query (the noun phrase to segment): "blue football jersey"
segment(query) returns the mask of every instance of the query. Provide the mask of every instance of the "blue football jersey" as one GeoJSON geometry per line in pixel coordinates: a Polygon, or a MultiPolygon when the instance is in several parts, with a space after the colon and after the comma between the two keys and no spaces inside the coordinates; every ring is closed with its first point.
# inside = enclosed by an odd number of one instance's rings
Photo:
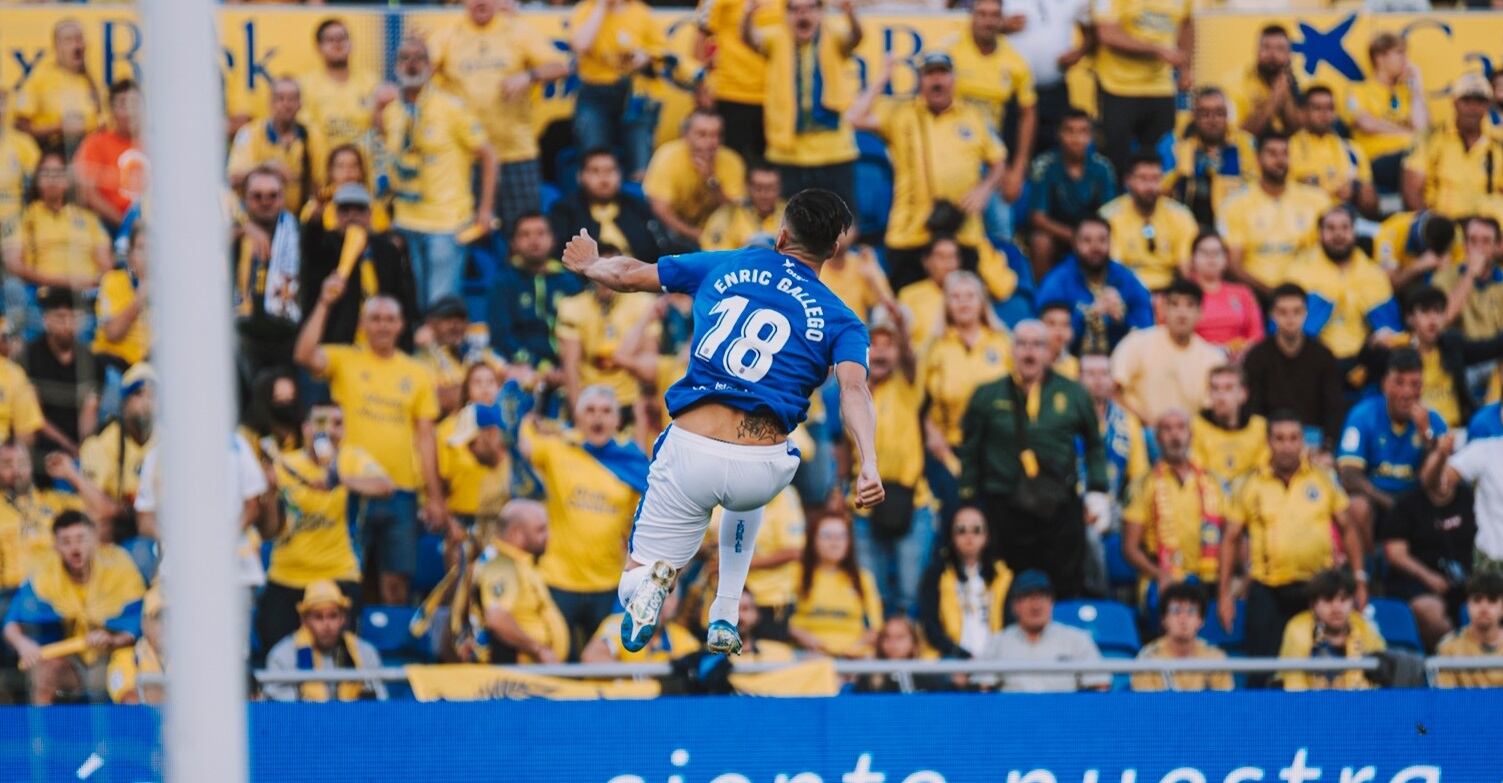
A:
{"type": "Polygon", "coordinates": [[[789,432],[806,417],[810,396],[825,382],[833,365],[852,361],[866,367],[870,336],[861,320],[802,262],[766,248],[745,248],[731,251],[695,253],[662,257],[656,265],[665,292],[692,294],[694,332],[687,374],[665,394],[670,415],[676,415],[700,402],[712,401],[748,412],[764,408],[774,413],[789,432]]]}
{"type": "MultiPolygon", "coordinates": [[[[1356,467],[1362,470],[1377,489],[1390,494],[1399,495],[1416,487],[1425,452],[1421,436],[1412,422],[1405,422],[1402,431],[1396,431],[1389,415],[1385,397],[1378,395],[1364,400],[1353,407],[1347,416],[1337,454],[1338,465],[1356,467]]],[[[1447,424],[1435,411],[1429,410],[1430,434],[1436,438],[1447,431],[1447,424]]]]}

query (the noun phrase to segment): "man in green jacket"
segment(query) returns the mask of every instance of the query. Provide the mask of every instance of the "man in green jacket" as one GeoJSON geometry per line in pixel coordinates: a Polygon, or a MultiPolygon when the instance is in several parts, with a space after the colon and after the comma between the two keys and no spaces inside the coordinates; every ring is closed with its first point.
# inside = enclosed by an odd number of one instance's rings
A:
{"type": "Polygon", "coordinates": [[[1047,331],[1041,322],[1030,320],[1018,323],[1014,331],[1014,374],[976,388],[962,421],[960,494],[963,501],[983,509],[999,554],[1015,574],[1033,568],[1047,572],[1061,597],[1077,596],[1082,588],[1086,550],[1085,524],[1109,525],[1105,451],[1094,408],[1083,387],[1051,371],[1047,331]],[[1084,445],[1084,471],[1080,470],[1077,440],[1084,445]],[[1079,484],[1083,472],[1086,493],[1083,504],[1079,484]]]}

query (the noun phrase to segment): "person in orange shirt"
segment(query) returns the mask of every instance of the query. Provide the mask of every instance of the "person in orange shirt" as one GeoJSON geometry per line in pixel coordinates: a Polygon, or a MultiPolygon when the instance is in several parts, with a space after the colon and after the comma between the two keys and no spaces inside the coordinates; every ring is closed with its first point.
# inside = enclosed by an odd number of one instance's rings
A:
{"type": "Polygon", "coordinates": [[[111,85],[109,89],[110,122],[84,138],[74,159],[80,203],[99,215],[112,233],[119,227],[126,211],[141,197],[144,188],[146,173],[146,159],[140,143],[141,121],[141,91],[134,80],[124,79],[111,85]]]}

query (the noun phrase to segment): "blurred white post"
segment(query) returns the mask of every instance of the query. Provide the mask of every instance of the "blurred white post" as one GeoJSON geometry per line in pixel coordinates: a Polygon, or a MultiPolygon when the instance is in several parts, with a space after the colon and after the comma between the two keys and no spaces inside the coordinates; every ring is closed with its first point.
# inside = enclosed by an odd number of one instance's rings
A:
{"type": "Polygon", "coordinates": [[[229,461],[234,401],[226,225],[221,209],[224,141],[217,27],[213,0],[147,0],[138,4],[143,30],[147,152],[151,166],[148,219],[155,368],[158,374],[159,515],[163,536],[168,686],[164,738],[167,780],[240,783],[247,778],[247,713],[243,671],[247,610],[234,559],[238,532],[231,517],[229,461]]]}

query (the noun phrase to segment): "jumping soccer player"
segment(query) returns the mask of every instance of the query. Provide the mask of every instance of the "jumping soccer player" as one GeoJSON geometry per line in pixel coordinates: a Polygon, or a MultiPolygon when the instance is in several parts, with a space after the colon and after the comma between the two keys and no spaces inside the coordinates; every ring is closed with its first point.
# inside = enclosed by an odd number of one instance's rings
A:
{"type": "Polygon", "coordinates": [[[841,413],[861,457],[855,497],[862,508],[879,505],[886,496],[876,467],[874,406],[867,385],[868,332],[856,315],[818,279],[821,265],[840,251],[838,239],[854,220],[841,198],[826,190],[808,189],[789,199],[773,250],[757,248],[666,256],[653,265],[628,257],[600,258],[597,242],[584,230],[567,242],[562,261],[571,270],[617,291],[656,291],[693,294],[694,343],[687,375],[669,390],[665,399],[674,422],[657,438],[648,479],[628,544],[629,557],[617,591],[624,608],[620,638],[627,651],[641,650],[653,636],[665,598],[676,576],[700,548],[714,506],[725,507],[719,539],[720,577],[710,611],[707,650],[736,655],[743,646],[736,626],[740,601],[764,507],[791,482],[800,458],[787,436],[806,416],[810,397],[833,369],[839,384],[841,413]]]}

